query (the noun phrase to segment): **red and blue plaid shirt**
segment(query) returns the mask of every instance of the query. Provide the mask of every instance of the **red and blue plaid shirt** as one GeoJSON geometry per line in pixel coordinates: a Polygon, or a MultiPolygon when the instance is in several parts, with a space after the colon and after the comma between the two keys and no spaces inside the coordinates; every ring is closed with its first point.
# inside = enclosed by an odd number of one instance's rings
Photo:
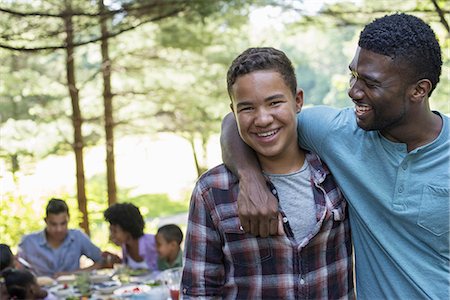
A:
{"type": "MultiPolygon", "coordinates": [[[[223,164],[204,173],[198,181],[192,195],[190,206],[188,225],[185,243],[185,263],[181,286],[183,299],[194,298],[247,299],[355,299],[353,282],[352,245],[345,201],[328,169],[315,154],[307,153],[306,157],[311,167],[311,182],[316,208],[317,223],[314,230],[302,241],[296,242],[286,217],[282,211],[286,236],[276,236],[261,238],[246,233],[242,230],[237,211],[238,180],[223,164]]],[[[269,181],[269,186],[276,196],[277,192],[269,181]]]]}

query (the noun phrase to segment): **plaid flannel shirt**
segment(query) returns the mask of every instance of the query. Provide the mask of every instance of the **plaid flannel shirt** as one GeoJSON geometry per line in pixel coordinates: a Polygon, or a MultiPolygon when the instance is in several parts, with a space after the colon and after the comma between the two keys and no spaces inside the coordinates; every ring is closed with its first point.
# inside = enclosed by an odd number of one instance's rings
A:
{"type": "MultiPolygon", "coordinates": [[[[316,225],[311,233],[301,241],[296,242],[286,217],[282,211],[286,236],[274,236],[266,238],[255,237],[242,231],[237,212],[238,179],[222,164],[204,173],[198,181],[192,195],[190,206],[188,225],[185,243],[185,265],[182,278],[181,289],[183,299],[195,298],[242,299],[355,299],[353,283],[352,247],[345,199],[335,184],[334,180],[328,169],[315,154],[307,153],[306,157],[311,167],[311,183],[316,204],[316,225]]],[[[272,184],[267,182],[276,197],[276,191],[272,184]]]]}

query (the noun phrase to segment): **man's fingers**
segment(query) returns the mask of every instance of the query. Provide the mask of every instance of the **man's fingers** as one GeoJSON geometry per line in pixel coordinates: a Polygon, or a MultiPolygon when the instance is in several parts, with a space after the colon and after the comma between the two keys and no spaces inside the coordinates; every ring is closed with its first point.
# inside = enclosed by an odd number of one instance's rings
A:
{"type": "Polygon", "coordinates": [[[269,234],[272,235],[277,235],[278,233],[278,225],[279,221],[278,218],[276,219],[271,218],[270,220],[269,227],[269,234]]]}
{"type": "Polygon", "coordinates": [[[269,234],[270,220],[268,223],[267,221],[265,222],[261,220],[259,223],[259,235],[264,238],[268,236],[269,234]]]}
{"type": "Polygon", "coordinates": [[[250,233],[255,236],[258,236],[259,234],[259,223],[257,219],[253,219],[252,221],[251,219],[250,226],[250,233]]]}

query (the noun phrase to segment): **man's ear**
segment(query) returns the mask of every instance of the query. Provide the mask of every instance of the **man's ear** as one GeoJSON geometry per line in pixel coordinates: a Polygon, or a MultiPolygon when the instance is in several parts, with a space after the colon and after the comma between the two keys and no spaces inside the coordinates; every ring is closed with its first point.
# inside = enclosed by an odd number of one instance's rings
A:
{"type": "Polygon", "coordinates": [[[432,84],[430,80],[426,79],[421,79],[412,87],[411,98],[413,102],[421,102],[427,99],[430,92],[432,88],[432,84]]]}

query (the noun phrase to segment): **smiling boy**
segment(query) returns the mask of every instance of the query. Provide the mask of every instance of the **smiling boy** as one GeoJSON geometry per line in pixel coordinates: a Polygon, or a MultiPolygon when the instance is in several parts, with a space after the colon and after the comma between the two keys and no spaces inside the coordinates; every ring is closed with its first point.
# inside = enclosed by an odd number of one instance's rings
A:
{"type": "Polygon", "coordinates": [[[225,299],[345,299],[354,299],[350,232],[346,209],[346,203],[327,168],[314,153],[303,151],[296,142],[297,114],[303,105],[303,92],[298,90],[293,66],[284,53],[273,48],[250,48],[237,57],[228,70],[227,79],[228,92],[231,100],[231,108],[237,120],[240,137],[256,152],[267,179],[267,184],[279,200],[285,236],[274,236],[266,239],[253,236],[244,232],[238,218],[237,197],[239,190],[239,180],[222,164],[208,171],[198,180],[191,199],[185,247],[185,264],[181,285],[184,299],[192,297],[217,297],[225,299]]]}

